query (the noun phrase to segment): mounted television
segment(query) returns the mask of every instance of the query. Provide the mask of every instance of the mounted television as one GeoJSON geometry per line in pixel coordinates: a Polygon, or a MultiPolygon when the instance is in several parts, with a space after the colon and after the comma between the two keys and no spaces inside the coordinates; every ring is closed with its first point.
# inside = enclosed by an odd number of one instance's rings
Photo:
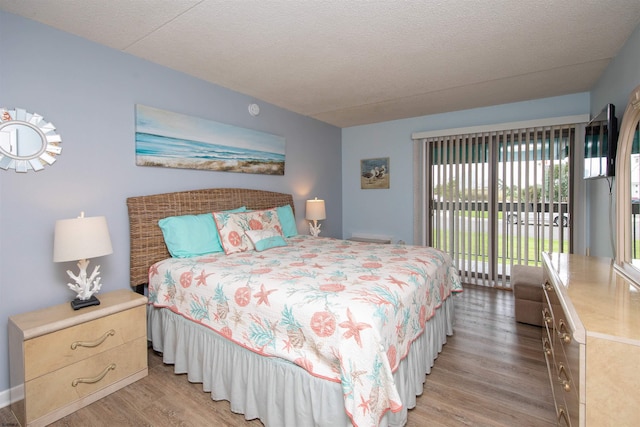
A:
{"type": "Polygon", "coordinates": [[[584,178],[589,179],[607,177],[613,177],[615,174],[615,158],[616,154],[618,133],[617,120],[615,116],[615,106],[612,104],[607,104],[600,113],[595,116],[587,125],[585,131],[584,158],[584,178]]]}

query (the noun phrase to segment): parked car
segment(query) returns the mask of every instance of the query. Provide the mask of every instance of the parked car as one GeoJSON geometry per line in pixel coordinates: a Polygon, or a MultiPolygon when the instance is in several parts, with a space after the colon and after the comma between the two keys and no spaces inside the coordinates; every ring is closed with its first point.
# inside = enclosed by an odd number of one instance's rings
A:
{"type": "MultiPolygon", "coordinates": [[[[569,224],[569,214],[562,214],[562,216],[561,223],[562,227],[567,227],[569,224]]],[[[560,216],[557,214],[556,213],[554,217],[553,224],[556,226],[558,226],[560,222],[560,216]]]]}
{"type": "Polygon", "coordinates": [[[517,213],[509,213],[507,216],[507,222],[510,224],[549,224],[551,223],[555,226],[567,227],[569,224],[569,214],[567,213],[560,214],[556,212],[551,214],[548,212],[530,212],[526,213],[522,212],[518,215],[517,213]]]}

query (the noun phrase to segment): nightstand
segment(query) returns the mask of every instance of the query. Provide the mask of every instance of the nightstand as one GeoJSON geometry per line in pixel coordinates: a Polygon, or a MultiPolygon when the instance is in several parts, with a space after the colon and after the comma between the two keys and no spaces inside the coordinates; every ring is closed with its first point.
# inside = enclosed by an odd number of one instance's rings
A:
{"type": "Polygon", "coordinates": [[[16,315],[9,318],[9,348],[11,392],[11,409],[22,426],[45,426],[147,375],[146,297],[124,289],[98,295],[102,304],[75,311],[67,303],[27,313],[16,315]]]}
{"type": "Polygon", "coordinates": [[[377,238],[355,237],[351,237],[351,238],[346,239],[350,241],[363,242],[369,243],[386,244],[391,244],[391,239],[385,238],[377,238]]]}

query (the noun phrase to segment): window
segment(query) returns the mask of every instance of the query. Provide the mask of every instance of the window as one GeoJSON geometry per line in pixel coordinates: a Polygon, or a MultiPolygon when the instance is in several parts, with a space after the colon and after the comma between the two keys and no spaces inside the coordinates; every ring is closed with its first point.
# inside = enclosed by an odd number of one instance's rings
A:
{"type": "Polygon", "coordinates": [[[516,264],[540,265],[542,252],[571,252],[572,177],[573,173],[572,155],[576,131],[575,123],[514,129],[488,130],[451,135],[427,136],[420,139],[418,168],[422,173],[422,183],[416,210],[421,220],[419,242],[447,251],[456,261],[465,282],[508,288],[511,267],[516,264]]]}

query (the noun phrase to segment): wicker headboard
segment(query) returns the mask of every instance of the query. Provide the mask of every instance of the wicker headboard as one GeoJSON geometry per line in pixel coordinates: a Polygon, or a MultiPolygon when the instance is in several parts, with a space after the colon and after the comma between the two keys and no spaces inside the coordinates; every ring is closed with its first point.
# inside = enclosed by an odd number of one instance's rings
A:
{"type": "Polygon", "coordinates": [[[237,208],[244,205],[249,209],[265,209],[289,204],[294,209],[293,196],[289,194],[258,190],[235,188],[217,188],[132,197],[127,199],[130,229],[130,285],[135,288],[148,283],[148,269],[154,263],[170,256],[166,247],[161,230],[158,225],[159,220],[166,217],[180,215],[197,214],[237,208]]]}

